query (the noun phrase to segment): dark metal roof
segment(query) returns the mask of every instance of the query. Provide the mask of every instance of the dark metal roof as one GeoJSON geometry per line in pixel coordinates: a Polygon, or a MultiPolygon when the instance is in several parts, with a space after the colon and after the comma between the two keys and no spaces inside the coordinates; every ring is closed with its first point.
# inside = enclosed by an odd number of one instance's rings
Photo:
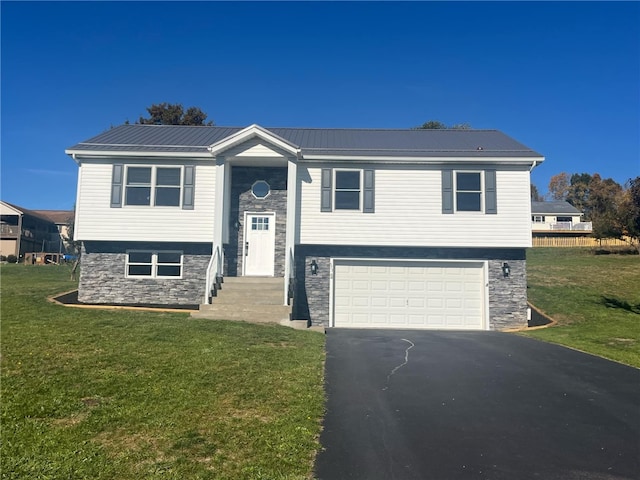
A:
{"type": "MultiPolygon", "coordinates": [[[[439,130],[343,129],[300,128],[267,128],[266,130],[301,149],[303,155],[390,156],[454,156],[491,157],[541,157],[541,155],[497,130],[439,130]]],[[[68,150],[77,151],[98,151],[102,152],[117,151],[156,152],[206,152],[208,147],[245,128],[239,127],[180,126],[164,125],[121,125],[75,145],[68,150]]]]}
{"type": "Polygon", "coordinates": [[[532,214],[569,214],[576,215],[583,214],[579,210],[569,203],[565,201],[545,202],[537,202],[531,201],[531,208],[532,214]]]}

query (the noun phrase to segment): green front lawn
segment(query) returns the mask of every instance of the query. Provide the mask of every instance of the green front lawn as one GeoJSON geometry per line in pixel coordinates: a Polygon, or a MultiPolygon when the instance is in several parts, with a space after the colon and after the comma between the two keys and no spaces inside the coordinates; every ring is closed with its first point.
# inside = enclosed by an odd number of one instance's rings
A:
{"type": "Polygon", "coordinates": [[[192,319],[186,314],[68,308],[47,302],[45,296],[74,288],[67,267],[2,265],[0,271],[2,286],[1,424],[2,428],[1,478],[6,479],[300,479],[309,478],[316,450],[324,404],[323,381],[324,335],[282,327],[192,319]]]}
{"type": "Polygon", "coordinates": [[[640,367],[640,255],[594,255],[590,249],[534,248],[527,251],[528,298],[530,302],[559,322],[558,326],[527,332],[528,336],[565,345],[631,365],[640,367]]]}

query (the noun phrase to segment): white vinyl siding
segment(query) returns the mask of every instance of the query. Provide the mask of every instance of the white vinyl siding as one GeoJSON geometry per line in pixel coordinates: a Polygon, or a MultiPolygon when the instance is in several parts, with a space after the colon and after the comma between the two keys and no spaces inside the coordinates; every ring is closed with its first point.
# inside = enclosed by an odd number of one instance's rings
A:
{"type": "MultiPolygon", "coordinates": [[[[361,168],[375,168],[375,213],[363,215],[359,212],[339,210],[330,213],[321,212],[321,167],[309,166],[301,163],[298,168],[300,194],[299,203],[300,212],[299,243],[305,244],[352,245],[427,246],[456,247],[510,247],[519,248],[531,246],[530,200],[529,195],[529,170],[525,167],[513,167],[496,171],[496,182],[498,213],[494,215],[480,215],[476,212],[457,212],[453,215],[442,214],[441,167],[390,166],[366,165],[361,168]]],[[[497,166],[474,166],[473,171],[480,171],[497,166]]]]}
{"type": "MultiPolygon", "coordinates": [[[[128,241],[164,241],[209,242],[213,240],[215,173],[215,165],[197,164],[196,169],[194,192],[195,196],[194,209],[188,210],[172,207],[159,207],[123,205],[123,208],[110,208],[112,164],[105,162],[84,162],[80,168],[76,212],[76,223],[75,238],[79,240],[128,241]]],[[[127,165],[148,166],[148,164],[136,164],[132,162],[123,162],[127,165]]],[[[175,162],[165,164],[169,167],[175,166],[175,162]]],[[[166,166],[157,162],[156,166],[166,166]]]]}

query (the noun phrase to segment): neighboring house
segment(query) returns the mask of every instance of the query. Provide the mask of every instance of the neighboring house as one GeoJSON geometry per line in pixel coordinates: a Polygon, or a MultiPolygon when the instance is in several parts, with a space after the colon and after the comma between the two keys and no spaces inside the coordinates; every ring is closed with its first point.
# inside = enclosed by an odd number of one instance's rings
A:
{"type": "Polygon", "coordinates": [[[67,221],[72,217],[73,211],[62,211],[30,210],[2,201],[0,205],[0,252],[3,256],[14,255],[19,258],[24,258],[25,254],[35,252],[46,252],[57,253],[65,250],[60,234],[61,225],[63,214],[66,215],[67,221]]]}
{"type": "Polygon", "coordinates": [[[62,253],[69,250],[69,243],[71,240],[69,236],[69,228],[74,219],[74,211],[70,210],[34,210],[33,212],[43,217],[48,219],[56,225],[58,231],[59,237],[63,241],[60,245],[62,253]]]}
{"type": "Polygon", "coordinates": [[[541,236],[547,236],[552,234],[587,235],[591,233],[592,229],[592,222],[582,222],[583,213],[566,201],[542,202],[531,201],[531,228],[534,235],[541,236]]]}
{"type": "Polygon", "coordinates": [[[121,125],[65,150],[79,166],[75,236],[83,245],[79,300],[88,303],[146,304],[204,304],[217,301],[215,294],[235,277],[281,277],[282,304],[292,304],[291,318],[329,327],[376,328],[497,329],[527,326],[525,249],[531,246],[530,213],[530,170],[544,160],[540,154],[495,130],[412,130],[265,128],[255,125],[244,128],[146,125],[121,125]]]}

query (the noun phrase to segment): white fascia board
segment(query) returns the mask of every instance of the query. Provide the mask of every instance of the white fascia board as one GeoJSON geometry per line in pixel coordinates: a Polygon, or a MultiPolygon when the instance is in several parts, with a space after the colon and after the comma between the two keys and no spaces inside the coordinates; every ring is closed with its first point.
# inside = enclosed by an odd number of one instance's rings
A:
{"type": "Polygon", "coordinates": [[[290,154],[299,157],[300,149],[282,138],[255,124],[254,124],[220,141],[209,146],[208,149],[214,156],[222,154],[225,151],[243,143],[251,138],[258,137],[266,142],[278,147],[290,154]]]}
{"type": "Polygon", "coordinates": [[[208,153],[190,152],[154,152],[132,151],[99,151],[77,150],[65,150],[66,154],[71,156],[73,160],[79,163],[79,160],[84,158],[89,159],[109,159],[121,157],[133,157],[153,159],[158,158],[184,158],[213,160],[212,156],[208,153]]]}
{"type": "Polygon", "coordinates": [[[303,155],[301,160],[305,161],[322,162],[359,162],[368,163],[413,164],[474,163],[482,164],[487,163],[512,164],[520,164],[536,166],[544,161],[544,157],[440,157],[420,157],[374,156],[322,155],[303,155]]]}

